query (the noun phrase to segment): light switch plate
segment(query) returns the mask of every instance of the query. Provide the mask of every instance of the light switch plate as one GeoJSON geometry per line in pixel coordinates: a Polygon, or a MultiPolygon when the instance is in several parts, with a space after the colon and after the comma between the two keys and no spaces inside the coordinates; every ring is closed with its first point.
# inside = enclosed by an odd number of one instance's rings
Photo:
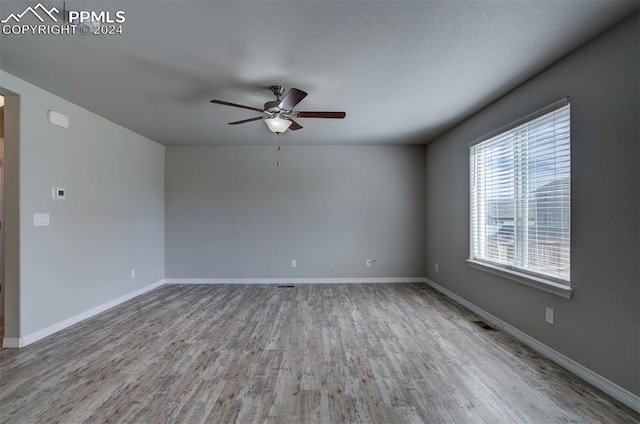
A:
{"type": "Polygon", "coordinates": [[[34,213],[33,216],[33,225],[36,226],[49,226],[50,224],[50,215],[47,213],[34,213]]]}

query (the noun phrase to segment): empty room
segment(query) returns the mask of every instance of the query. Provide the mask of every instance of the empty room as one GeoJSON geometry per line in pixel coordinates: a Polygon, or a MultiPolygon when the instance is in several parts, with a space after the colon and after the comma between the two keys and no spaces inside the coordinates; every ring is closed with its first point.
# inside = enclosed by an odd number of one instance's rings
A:
{"type": "Polygon", "coordinates": [[[222,1],[0,0],[0,423],[488,423],[640,423],[640,2],[636,0],[452,0],[380,1],[254,0],[222,1]]]}

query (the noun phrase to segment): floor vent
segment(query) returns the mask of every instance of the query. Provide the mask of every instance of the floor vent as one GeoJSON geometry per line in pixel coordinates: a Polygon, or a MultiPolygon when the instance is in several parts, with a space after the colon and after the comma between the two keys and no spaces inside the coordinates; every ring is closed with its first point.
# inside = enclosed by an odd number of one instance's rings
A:
{"type": "Polygon", "coordinates": [[[280,284],[282,285],[277,285],[277,288],[292,288],[295,286],[293,285],[284,285],[280,284]]]}
{"type": "Polygon", "coordinates": [[[497,330],[485,322],[481,320],[476,320],[478,321],[472,321],[472,325],[473,324],[486,330],[491,331],[495,331],[497,330]]]}

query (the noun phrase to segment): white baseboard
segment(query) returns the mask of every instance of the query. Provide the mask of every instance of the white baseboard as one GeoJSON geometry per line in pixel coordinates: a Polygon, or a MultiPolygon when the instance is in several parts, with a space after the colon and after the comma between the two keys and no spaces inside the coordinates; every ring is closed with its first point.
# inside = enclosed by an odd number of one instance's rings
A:
{"type": "Polygon", "coordinates": [[[21,347],[20,344],[20,339],[18,338],[9,338],[5,337],[4,339],[3,337],[3,342],[2,347],[5,348],[17,348],[21,347]]]}
{"type": "Polygon", "coordinates": [[[485,311],[472,303],[434,282],[428,279],[424,279],[427,284],[444,295],[465,308],[479,316],[487,322],[500,329],[549,359],[611,396],[632,409],[640,413],[640,397],[623,388],[549,347],[514,327],[485,311]]]}
{"type": "Polygon", "coordinates": [[[424,277],[363,277],[361,278],[171,278],[165,279],[166,284],[342,284],[365,283],[408,283],[425,282],[424,277]]]}
{"type": "Polygon", "coordinates": [[[3,348],[21,348],[73,325],[113,307],[165,284],[165,280],[160,280],[157,282],[126,294],[120,297],[100,305],[47,327],[38,331],[19,338],[11,338],[5,337],[2,344],[3,348]]]}

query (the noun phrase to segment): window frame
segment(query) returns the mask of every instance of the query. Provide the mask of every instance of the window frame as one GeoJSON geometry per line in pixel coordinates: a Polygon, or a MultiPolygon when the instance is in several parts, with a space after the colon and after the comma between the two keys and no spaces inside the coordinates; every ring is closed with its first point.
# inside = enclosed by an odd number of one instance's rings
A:
{"type": "MultiPolygon", "coordinates": [[[[467,262],[470,267],[503,277],[516,282],[553,294],[569,299],[573,292],[571,281],[557,280],[550,276],[542,275],[532,271],[509,265],[501,265],[474,259],[473,233],[474,229],[473,224],[474,216],[472,211],[473,205],[473,191],[471,170],[472,166],[472,148],[477,145],[545,115],[553,112],[570,104],[570,98],[566,97],[491,132],[468,143],[469,165],[469,174],[468,178],[469,186],[469,250],[467,262]]],[[[569,111],[569,125],[571,128],[571,116],[569,111]]],[[[571,248],[569,260],[571,264],[571,248]]]]}

